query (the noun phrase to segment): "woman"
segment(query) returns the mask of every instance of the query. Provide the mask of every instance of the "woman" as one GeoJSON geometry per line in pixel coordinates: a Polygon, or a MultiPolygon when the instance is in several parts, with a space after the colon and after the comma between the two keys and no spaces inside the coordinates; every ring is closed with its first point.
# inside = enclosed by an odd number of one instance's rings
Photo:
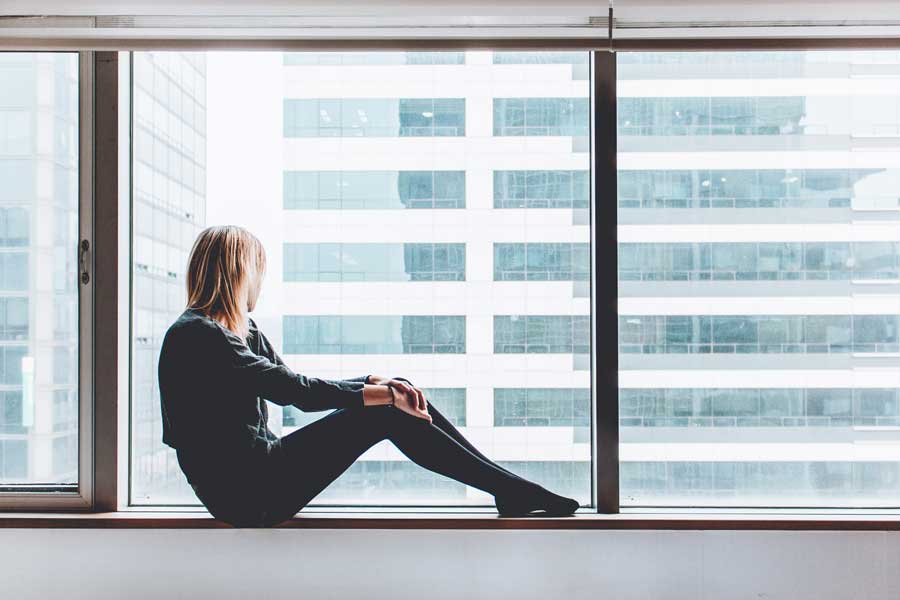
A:
{"type": "Polygon", "coordinates": [[[504,469],[481,454],[408,380],[370,375],[344,380],[328,380],[300,375],[287,367],[249,316],[258,299],[266,265],[264,249],[257,238],[241,227],[209,227],[200,233],[190,253],[187,278],[188,306],[166,332],[161,349],[158,369],[164,442],[176,449],[178,462],[197,495],[213,516],[235,526],[270,526],[290,518],[354,463],[359,456],[381,440],[388,439],[416,464],[491,494],[501,516],[570,515],[578,508],[578,502],[555,494],[504,469]],[[305,411],[335,410],[321,419],[278,439],[268,428],[266,400],[284,406],[293,405],[305,411]]]}

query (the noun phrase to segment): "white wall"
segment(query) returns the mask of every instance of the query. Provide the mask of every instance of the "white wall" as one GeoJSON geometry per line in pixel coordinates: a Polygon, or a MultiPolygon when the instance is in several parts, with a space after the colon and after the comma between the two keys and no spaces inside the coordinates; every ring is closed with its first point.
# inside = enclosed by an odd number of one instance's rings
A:
{"type": "Polygon", "coordinates": [[[900,532],[558,531],[451,531],[253,530],[98,530],[0,529],[0,597],[8,599],[43,599],[243,598],[364,599],[520,599],[701,600],[758,599],[815,600],[895,600],[900,597],[900,532]]]}

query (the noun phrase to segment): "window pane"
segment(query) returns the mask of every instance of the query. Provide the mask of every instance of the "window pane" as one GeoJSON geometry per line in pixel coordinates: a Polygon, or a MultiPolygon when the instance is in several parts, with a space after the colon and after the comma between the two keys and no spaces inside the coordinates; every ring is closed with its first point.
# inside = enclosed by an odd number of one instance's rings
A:
{"type": "MultiPolygon", "coordinates": [[[[590,182],[588,53],[507,53],[471,52],[143,53],[134,54],[134,312],[132,498],[136,504],[197,503],[170,448],[163,446],[155,368],[162,335],[184,307],[184,268],[192,240],[203,226],[229,223],[246,226],[264,242],[268,259],[267,278],[253,317],[288,365],[301,374],[337,380],[369,374],[405,377],[424,389],[431,402],[485,454],[515,472],[588,504],[591,500],[589,314],[590,226],[588,216],[590,182]],[[503,389],[525,393],[526,417],[517,423],[506,412],[503,389]],[[504,123],[515,118],[521,106],[522,130],[504,123]],[[533,136],[528,144],[511,141],[511,135],[533,136]],[[559,90],[553,99],[544,98],[546,89],[559,90]]],[[[312,504],[493,505],[493,497],[412,464],[388,441],[374,447],[314,500],[312,504]]],[[[269,428],[286,436],[324,415],[269,405],[269,428]]]]}
{"type": "Polygon", "coordinates": [[[900,330],[900,230],[897,226],[898,150],[867,151],[900,133],[900,94],[872,79],[857,78],[854,73],[900,65],[897,51],[815,52],[618,53],[619,230],[621,493],[622,506],[866,507],[900,505],[900,463],[897,459],[900,330]]]}
{"type": "Polygon", "coordinates": [[[73,53],[4,53],[0,53],[0,486],[14,488],[21,484],[41,484],[41,490],[74,491],[78,481],[78,291],[76,266],[78,234],[78,55],[73,53]]]}

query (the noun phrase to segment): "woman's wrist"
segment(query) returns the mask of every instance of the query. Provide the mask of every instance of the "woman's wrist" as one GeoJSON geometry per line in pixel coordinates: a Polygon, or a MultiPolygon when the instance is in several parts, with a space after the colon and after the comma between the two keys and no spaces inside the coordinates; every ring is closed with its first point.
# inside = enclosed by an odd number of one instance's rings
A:
{"type": "Polygon", "coordinates": [[[396,402],[396,393],[394,387],[388,382],[386,385],[390,394],[391,398],[390,403],[388,403],[392,406],[395,406],[396,402]]]}
{"type": "Polygon", "coordinates": [[[364,406],[372,406],[393,404],[393,391],[391,387],[383,384],[364,384],[363,395],[363,400],[364,406]]]}

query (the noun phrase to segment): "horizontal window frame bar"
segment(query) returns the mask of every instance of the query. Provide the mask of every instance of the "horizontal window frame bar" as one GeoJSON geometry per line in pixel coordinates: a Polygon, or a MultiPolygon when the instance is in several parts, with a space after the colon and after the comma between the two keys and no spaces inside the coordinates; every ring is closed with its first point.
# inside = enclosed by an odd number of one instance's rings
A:
{"type": "MultiPolygon", "coordinates": [[[[719,530],[742,531],[900,531],[900,513],[886,513],[875,516],[843,514],[830,516],[809,516],[766,513],[746,514],[706,514],[698,512],[660,513],[626,512],[614,515],[594,514],[581,514],[565,518],[532,517],[500,518],[494,514],[456,511],[439,513],[407,512],[315,512],[310,510],[272,527],[278,529],[414,530],[719,530]]],[[[206,510],[186,511],[182,509],[170,511],[127,511],[75,514],[49,513],[24,513],[0,515],[0,529],[43,528],[70,529],[235,529],[230,525],[215,519],[206,510]]]]}
{"type": "Polygon", "coordinates": [[[165,36],[132,38],[128,37],[58,37],[42,36],[40,30],[24,36],[19,30],[10,36],[11,29],[0,29],[0,51],[161,51],[246,50],[269,51],[456,51],[464,50],[483,51],[596,51],[617,52],[642,51],[665,52],[700,51],[852,50],[900,49],[900,36],[861,36],[859,31],[845,36],[816,34],[819,37],[766,36],[763,31],[752,32],[754,37],[700,37],[696,36],[674,37],[657,36],[614,38],[612,43],[604,36],[582,37],[480,37],[475,36],[445,37],[419,37],[408,35],[379,38],[362,35],[358,37],[325,36],[313,38],[290,37],[283,34],[279,37],[241,36],[183,37],[165,36]]]}

